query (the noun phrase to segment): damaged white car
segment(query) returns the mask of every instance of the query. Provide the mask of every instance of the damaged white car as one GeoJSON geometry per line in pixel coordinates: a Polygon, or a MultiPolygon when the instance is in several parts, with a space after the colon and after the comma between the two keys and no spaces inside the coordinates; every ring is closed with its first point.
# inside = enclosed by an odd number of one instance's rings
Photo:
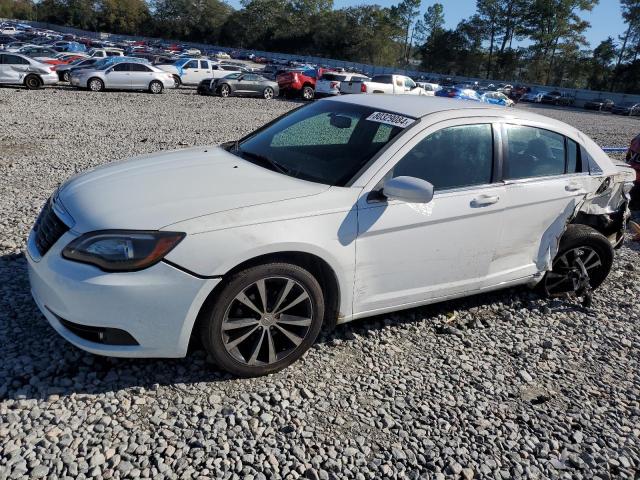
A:
{"type": "Polygon", "coordinates": [[[223,145],[160,153],[105,166],[68,180],[47,202],[28,239],[28,260],[33,297],[52,326],[72,344],[96,354],[126,357],[180,357],[186,354],[191,339],[197,337],[220,366],[237,375],[258,375],[277,371],[299,358],[313,343],[322,326],[520,284],[537,285],[549,295],[572,293],[586,296],[604,281],[612,265],[614,247],[622,243],[633,170],[615,165],[593,141],[569,125],[521,110],[507,111],[480,103],[434,98],[355,95],[323,100],[293,111],[240,140],[223,145]]]}

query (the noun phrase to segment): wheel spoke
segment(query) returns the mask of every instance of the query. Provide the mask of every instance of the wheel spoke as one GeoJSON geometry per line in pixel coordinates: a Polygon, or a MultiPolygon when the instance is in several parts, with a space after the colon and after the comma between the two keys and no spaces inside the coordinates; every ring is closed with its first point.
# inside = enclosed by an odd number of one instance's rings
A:
{"type": "Polygon", "coordinates": [[[303,338],[285,329],[281,326],[279,324],[275,324],[275,327],[279,329],[289,340],[297,346],[303,341],[303,338]]]}
{"type": "Polygon", "coordinates": [[[243,291],[234,298],[246,306],[250,308],[261,316],[264,313],[262,311],[258,309],[255,305],[246,295],[243,291]]]}
{"type": "Polygon", "coordinates": [[[553,272],[549,272],[547,275],[547,289],[550,290],[558,286],[566,281],[567,281],[567,277],[563,275],[553,272]],[[548,282],[553,278],[557,279],[552,283],[548,282]]]}
{"type": "Polygon", "coordinates": [[[261,334],[255,346],[252,354],[248,361],[249,366],[250,365],[255,365],[258,356],[260,351],[263,344],[263,340],[265,335],[265,328],[262,328],[261,334]]]}
{"type": "Polygon", "coordinates": [[[281,308],[276,312],[273,313],[277,314],[280,313],[289,309],[305,300],[309,298],[308,294],[304,290],[297,298],[287,305],[281,308]]]}
{"type": "Polygon", "coordinates": [[[231,350],[235,348],[241,343],[245,340],[256,331],[259,327],[260,326],[255,326],[255,327],[250,330],[250,331],[230,342],[229,341],[226,345],[227,350],[231,350]]]}
{"type": "Polygon", "coordinates": [[[277,357],[273,340],[271,329],[266,329],[267,335],[269,360],[268,358],[269,363],[274,363],[277,359],[277,357]]]}
{"type": "Polygon", "coordinates": [[[303,317],[291,315],[282,314],[279,320],[277,320],[277,324],[283,324],[297,326],[307,326],[311,325],[312,319],[310,318],[303,317]]]}
{"type": "Polygon", "coordinates": [[[267,301],[266,288],[265,281],[266,280],[262,279],[256,282],[256,284],[259,294],[263,309],[262,312],[265,313],[268,311],[267,308],[267,301]]]}
{"type": "Polygon", "coordinates": [[[255,319],[251,318],[241,318],[239,319],[227,319],[222,325],[222,330],[224,331],[237,329],[252,326],[257,325],[259,321],[255,319]]]}
{"type": "Polygon", "coordinates": [[[286,284],[282,291],[280,293],[273,309],[274,312],[278,311],[279,308],[284,299],[285,299],[291,290],[294,285],[294,283],[292,280],[288,279],[286,284]]]}

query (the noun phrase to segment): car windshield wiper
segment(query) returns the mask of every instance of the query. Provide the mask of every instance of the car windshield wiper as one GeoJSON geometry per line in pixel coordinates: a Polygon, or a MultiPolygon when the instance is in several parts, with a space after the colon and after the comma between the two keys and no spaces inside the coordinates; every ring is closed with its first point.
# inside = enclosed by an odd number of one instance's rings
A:
{"type": "Polygon", "coordinates": [[[242,150],[236,143],[234,150],[239,156],[254,160],[259,162],[270,167],[274,170],[278,171],[286,175],[290,175],[290,170],[266,156],[251,152],[242,150]]]}

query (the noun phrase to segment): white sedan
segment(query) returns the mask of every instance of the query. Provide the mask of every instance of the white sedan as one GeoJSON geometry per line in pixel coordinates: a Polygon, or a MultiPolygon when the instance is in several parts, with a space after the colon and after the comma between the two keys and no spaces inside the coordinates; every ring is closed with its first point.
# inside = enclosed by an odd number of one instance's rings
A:
{"type": "Polygon", "coordinates": [[[54,329],[75,346],[97,354],[125,357],[185,357],[191,337],[197,337],[222,368],[241,376],[268,374],[293,363],[312,345],[322,326],[516,285],[537,285],[547,295],[574,293],[586,297],[604,281],[612,265],[613,247],[622,241],[632,170],[617,165],[588,137],[566,124],[524,111],[509,111],[479,103],[428,97],[353,95],[323,100],[291,112],[242,139],[217,147],[202,147],[150,155],[102,167],[70,179],[53,194],[38,218],[28,239],[28,261],[33,298],[54,329]]]}
{"type": "Polygon", "coordinates": [[[145,90],[155,94],[161,94],[165,88],[174,88],[174,80],[172,75],[153,66],[138,62],[129,62],[123,61],[96,68],[79,69],[70,73],[70,82],[72,86],[88,89],[95,92],[99,92],[108,89],[135,90],[145,90]]]}

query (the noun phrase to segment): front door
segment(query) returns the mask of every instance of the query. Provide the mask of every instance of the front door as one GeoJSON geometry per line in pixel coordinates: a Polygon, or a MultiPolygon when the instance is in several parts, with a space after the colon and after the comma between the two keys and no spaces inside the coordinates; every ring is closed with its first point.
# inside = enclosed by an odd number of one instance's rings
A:
{"type": "Polygon", "coordinates": [[[182,83],[187,84],[198,84],[200,80],[199,79],[199,75],[200,69],[198,60],[191,60],[184,64],[182,68],[183,72],[181,78],[182,83]]]}
{"type": "Polygon", "coordinates": [[[487,274],[503,227],[503,209],[504,185],[495,181],[494,137],[498,137],[490,119],[474,119],[472,125],[459,120],[443,122],[427,128],[406,144],[369,183],[358,202],[358,236],[356,242],[356,275],[354,287],[354,314],[359,315],[415,305],[437,299],[479,290],[487,274]],[[408,203],[396,200],[388,201],[376,194],[385,179],[399,176],[417,177],[433,183],[435,192],[433,200],[425,204],[408,203]]]}
{"type": "Polygon", "coordinates": [[[131,84],[130,63],[118,63],[110,70],[105,75],[105,84],[106,88],[117,89],[131,89],[131,84]]]}

